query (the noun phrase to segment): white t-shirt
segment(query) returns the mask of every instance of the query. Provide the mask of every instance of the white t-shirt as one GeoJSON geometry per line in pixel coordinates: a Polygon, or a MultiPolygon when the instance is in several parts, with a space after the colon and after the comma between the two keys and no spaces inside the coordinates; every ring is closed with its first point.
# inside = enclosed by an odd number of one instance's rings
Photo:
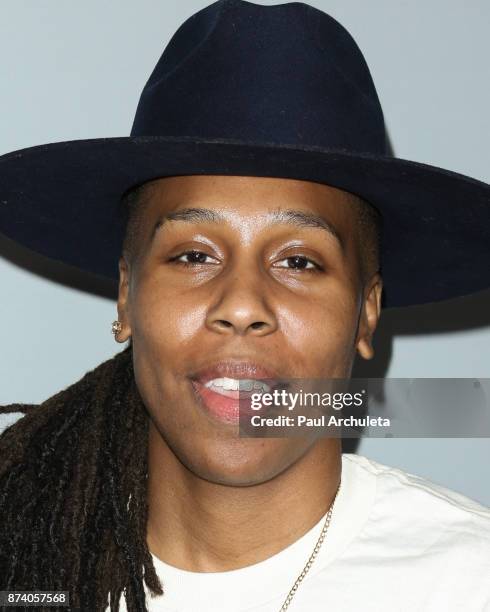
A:
{"type": "MultiPolygon", "coordinates": [[[[490,612],[490,509],[462,495],[422,478],[356,454],[344,453],[342,457],[342,482],[326,537],[315,560],[292,600],[287,612],[393,612],[490,612]]],[[[286,597],[310,556],[324,524],[325,515],[308,533],[282,551],[259,563],[236,570],[214,573],[189,572],[169,565],[152,554],[156,570],[166,592],[152,599],[146,586],[148,609],[152,612],[279,612],[286,597]]],[[[288,520],[286,507],[278,520],[288,520]]],[[[121,596],[120,610],[126,611],[125,601],[121,596]]]]}

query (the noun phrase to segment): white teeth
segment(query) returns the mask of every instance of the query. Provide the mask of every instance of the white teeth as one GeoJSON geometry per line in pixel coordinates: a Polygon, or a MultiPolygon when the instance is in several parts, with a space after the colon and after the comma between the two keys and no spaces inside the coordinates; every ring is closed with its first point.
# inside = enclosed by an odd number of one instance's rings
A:
{"type": "Polygon", "coordinates": [[[237,390],[238,388],[238,382],[233,379],[229,378],[224,378],[223,388],[226,390],[237,390]]]}
{"type": "Polygon", "coordinates": [[[244,391],[261,390],[265,392],[270,392],[270,387],[266,383],[255,379],[236,379],[225,377],[210,380],[204,384],[207,388],[216,387],[226,390],[244,391]]]}
{"type": "Polygon", "coordinates": [[[250,391],[255,387],[254,382],[253,380],[247,379],[242,379],[240,382],[240,390],[246,391],[250,391]]]}

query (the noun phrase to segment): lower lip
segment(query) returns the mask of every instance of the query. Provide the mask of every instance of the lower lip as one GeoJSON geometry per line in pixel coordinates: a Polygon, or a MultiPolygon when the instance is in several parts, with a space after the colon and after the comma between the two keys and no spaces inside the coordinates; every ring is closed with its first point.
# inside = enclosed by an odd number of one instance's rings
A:
{"type": "Polygon", "coordinates": [[[240,415],[247,415],[256,414],[256,411],[252,409],[250,399],[245,391],[227,391],[232,397],[226,396],[211,390],[201,383],[195,380],[191,380],[194,389],[201,401],[200,404],[210,415],[222,422],[230,424],[238,424],[240,415]]]}

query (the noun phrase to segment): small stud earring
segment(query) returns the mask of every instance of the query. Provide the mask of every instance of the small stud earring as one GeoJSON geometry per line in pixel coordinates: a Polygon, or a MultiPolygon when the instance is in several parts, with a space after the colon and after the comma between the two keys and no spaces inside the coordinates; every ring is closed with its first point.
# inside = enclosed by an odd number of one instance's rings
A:
{"type": "Polygon", "coordinates": [[[117,320],[112,323],[112,328],[111,330],[115,337],[115,340],[117,335],[121,330],[122,328],[122,323],[118,320],[117,320]]]}

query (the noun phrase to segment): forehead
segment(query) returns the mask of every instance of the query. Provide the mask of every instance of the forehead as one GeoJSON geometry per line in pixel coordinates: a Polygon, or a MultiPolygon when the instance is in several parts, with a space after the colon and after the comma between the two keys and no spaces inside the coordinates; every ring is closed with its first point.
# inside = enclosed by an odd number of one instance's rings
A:
{"type": "Polygon", "coordinates": [[[292,209],[321,215],[340,231],[348,231],[354,220],[354,205],[352,195],[329,185],[292,179],[269,177],[207,175],[191,175],[166,177],[147,183],[144,190],[145,218],[152,223],[159,215],[175,212],[190,206],[196,206],[219,212],[219,216],[231,223],[253,217],[264,219],[271,213],[287,209],[292,209]]]}

